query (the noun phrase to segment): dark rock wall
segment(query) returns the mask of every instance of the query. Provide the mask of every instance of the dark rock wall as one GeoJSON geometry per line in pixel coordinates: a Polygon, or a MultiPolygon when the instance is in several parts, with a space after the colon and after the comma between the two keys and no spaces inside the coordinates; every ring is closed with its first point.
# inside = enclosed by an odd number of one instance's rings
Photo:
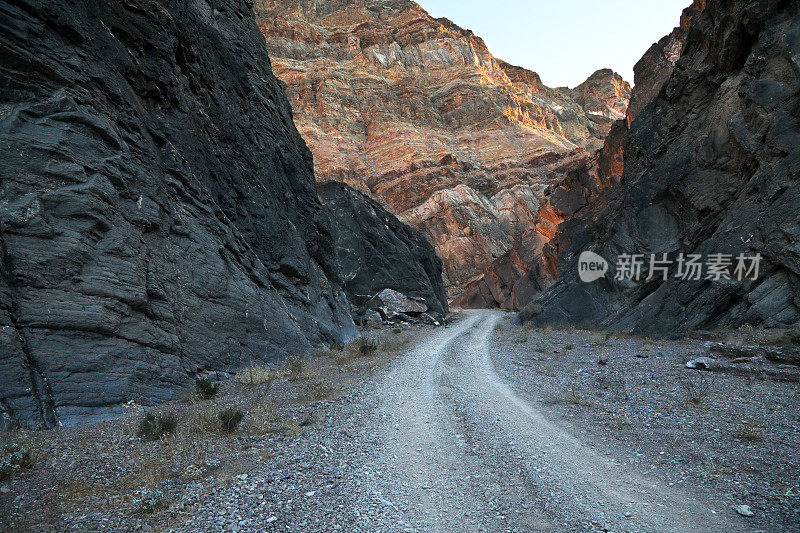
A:
{"type": "Polygon", "coordinates": [[[129,399],[147,403],[174,398],[198,371],[236,368],[251,361],[273,361],[293,352],[307,352],[325,340],[345,340],[356,333],[343,292],[333,281],[338,271],[328,216],[316,194],[310,153],[294,127],[288,103],[274,76],[249,3],[243,0],[139,0],[126,2],[30,0],[0,1],[0,358],[0,415],[30,427],[66,423],[103,413],[129,399]]]}
{"type": "Polygon", "coordinates": [[[374,200],[342,183],[330,181],[319,185],[318,190],[321,199],[330,210],[342,285],[351,302],[357,302],[362,295],[371,296],[387,288],[393,289],[409,296],[423,298],[431,311],[438,313],[447,313],[448,307],[442,276],[442,262],[436,255],[433,248],[419,231],[404,224],[374,200]]]}
{"type": "Polygon", "coordinates": [[[584,324],[654,334],[671,334],[693,329],[749,324],[773,326],[795,323],[800,317],[800,95],[800,18],[797,1],[761,2],[711,0],[691,24],[682,57],[655,99],[633,121],[624,146],[624,171],[620,186],[613,189],[605,212],[596,212],[594,221],[575,233],[571,249],[561,257],[558,281],[531,306],[536,324],[584,324]],[[758,281],[694,281],[654,279],[636,284],[616,281],[611,277],[589,284],[577,280],[577,256],[581,250],[594,250],[614,264],[620,253],[693,253],[760,254],[764,257],[758,281]]]}

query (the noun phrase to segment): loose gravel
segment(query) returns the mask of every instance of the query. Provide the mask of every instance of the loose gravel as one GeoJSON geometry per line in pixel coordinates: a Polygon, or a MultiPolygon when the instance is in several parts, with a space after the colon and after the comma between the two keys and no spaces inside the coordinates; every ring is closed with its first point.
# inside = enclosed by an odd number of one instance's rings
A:
{"type": "Polygon", "coordinates": [[[619,338],[587,331],[526,329],[515,325],[501,312],[470,312],[445,328],[369,332],[381,342],[394,338],[393,348],[372,356],[347,358],[327,353],[292,376],[276,378],[269,389],[225,382],[218,399],[159,407],[184,413],[192,430],[157,443],[131,436],[126,420],[12,436],[37,452],[36,466],[0,483],[0,529],[15,531],[751,531],[798,531],[798,424],[800,412],[796,384],[715,375],[707,391],[682,363],[702,351],[702,342],[619,338]],[[240,430],[229,436],[212,429],[207,414],[235,405],[246,413],[240,430]],[[697,404],[688,401],[684,379],[695,378],[702,396],[697,404]],[[754,516],[741,516],[734,509],[747,504],[754,516]],[[142,505],[143,494],[157,502],[152,508],[142,505]]]}

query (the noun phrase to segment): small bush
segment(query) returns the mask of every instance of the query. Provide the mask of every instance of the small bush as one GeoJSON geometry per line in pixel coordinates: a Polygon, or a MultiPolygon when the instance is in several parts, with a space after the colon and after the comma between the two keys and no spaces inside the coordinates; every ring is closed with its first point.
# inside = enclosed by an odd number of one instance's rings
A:
{"type": "Polygon", "coordinates": [[[572,388],[565,397],[565,402],[572,405],[588,407],[591,406],[591,403],[583,399],[579,392],[572,388]]]}
{"type": "Polygon", "coordinates": [[[800,346],[800,333],[795,333],[790,336],[790,341],[792,345],[796,346],[800,346]]]}
{"type": "Polygon", "coordinates": [[[0,453],[0,481],[12,476],[16,472],[22,469],[29,469],[33,467],[33,461],[31,452],[26,448],[15,443],[13,443],[3,447],[0,453]]]}
{"type": "Polygon", "coordinates": [[[290,379],[295,379],[301,376],[305,367],[305,362],[301,356],[297,355],[290,355],[284,362],[281,368],[283,374],[290,379]]]}
{"type": "Polygon", "coordinates": [[[140,423],[139,428],[139,435],[144,439],[153,441],[158,440],[174,432],[178,424],[178,420],[176,415],[171,413],[156,416],[151,413],[147,413],[140,423]]]}
{"type": "Polygon", "coordinates": [[[373,354],[377,349],[377,343],[374,339],[362,338],[358,340],[358,353],[362,356],[368,356],[373,354]]]}
{"type": "Polygon", "coordinates": [[[234,408],[229,408],[220,412],[218,416],[221,422],[223,431],[230,433],[236,430],[243,418],[243,413],[241,410],[234,408]]]}
{"type": "Polygon", "coordinates": [[[205,400],[213,398],[217,393],[219,389],[220,384],[215,384],[206,378],[198,378],[196,381],[196,391],[199,397],[205,400]]]}
{"type": "Polygon", "coordinates": [[[279,417],[277,404],[270,399],[266,394],[263,394],[254,399],[248,409],[248,419],[250,428],[260,434],[268,433],[277,430],[281,422],[279,417]]]}
{"type": "Polygon", "coordinates": [[[169,507],[168,501],[162,491],[155,489],[142,487],[136,491],[133,503],[135,507],[139,512],[146,513],[151,513],[161,509],[165,509],[169,507]]]}
{"type": "Polygon", "coordinates": [[[188,421],[189,429],[190,432],[196,434],[202,434],[214,432],[218,430],[218,424],[217,420],[209,410],[199,410],[193,413],[192,413],[188,421]]]}
{"type": "Polygon", "coordinates": [[[532,347],[534,351],[541,353],[547,353],[550,347],[547,342],[541,339],[534,340],[534,342],[532,347]]]}
{"type": "Polygon", "coordinates": [[[735,439],[752,442],[764,440],[764,436],[762,428],[752,422],[745,422],[735,428],[733,435],[735,439]]]}
{"type": "Polygon", "coordinates": [[[330,351],[335,352],[339,352],[343,351],[345,347],[343,343],[337,342],[333,342],[330,346],[330,351]]]}
{"type": "Polygon", "coordinates": [[[684,392],[684,398],[686,402],[696,405],[701,404],[706,397],[710,394],[713,384],[712,378],[709,378],[707,373],[703,372],[692,372],[694,373],[678,374],[678,380],[684,392]]]}
{"type": "Polygon", "coordinates": [[[300,399],[304,403],[311,403],[325,400],[330,398],[335,392],[327,383],[318,381],[313,381],[306,384],[304,388],[304,392],[300,399]]]}
{"type": "Polygon", "coordinates": [[[556,404],[566,404],[584,407],[590,407],[591,403],[583,398],[578,391],[573,388],[566,394],[547,398],[544,401],[545,404],[555,405],[556,404]]]}

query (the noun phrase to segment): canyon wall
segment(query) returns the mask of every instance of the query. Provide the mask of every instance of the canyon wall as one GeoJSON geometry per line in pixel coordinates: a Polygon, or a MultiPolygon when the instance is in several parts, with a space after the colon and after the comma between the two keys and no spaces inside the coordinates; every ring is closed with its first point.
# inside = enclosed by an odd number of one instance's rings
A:
{"type": "Polygon", "coordinates": [[[388,288],[423,301],[431,313],[441,316],[448,312],[448,303],[442,278],[442,263],[431,246],[420,232],[402,223],[376,201],[340,182],[330,181],[318,185],[319,196],[331,214],[332,230],[334,236],[340,281],[349,301],[356,306],[367,298],[388,288]]]}
{"type": "MultiPolygon", "coordinates": [[[[312,150],[318,181],[339,180],[380,201],[403,221],[423,231],[443,261],[448,294],[461,306],[511,306],[511,299],[496,292],[497,298],[476,296],[476,290],[497,259],[513,252],[517,242],[527,255],[552,236],[558,224],[576,207],[575,199],[588,193],[568,193],[569,172],[587,166],[615,121],[624,118],[630,92],[628,84],[610,70],[600,70],[575,89],[553,89],[544,85],[537,74],[494,58],[480,38],[448,20],[433,18],[415,3],[407,0],[257,0],[254,5],[257,21],[266,38],[275,73],[284,84],[298,129],[312,150]],[[549,195],[555,192],[564,197],[550,202],[549,195]]],[[[530,273],[531,269],[520,263],[513,284],[519,272],[530,273]]]]}
{"type": "MultiPolygon", "coordinates": [[[[633,119],[623,143],[624,163],[620,184],[605,195],[602,207],[593,209],[584,226],[573,229],[570,246],[559,259],[559,279],[520,316],[537,324],[587,325],[650,334],[673,335],[692,330],[748,324],[774,327],[796,323],[800,317],[800,182],[800,21],[797,1],[757,2],[711,0],[694,4],[698,12],[686,31],[682,54],[651,101],[639,107],[634,94],[631,104],[633,119]],[[638,282],[620,274],[620,256],[634,254],[672,258],[665,275],[643,276],[638,282]],[[591,250],[609,261],[613,268],[605,277],[589,284],[579,279],[578,254],[591,250]],[[680,271],[679,256],[699,255],[705,269],[698,280],[680,271]],[[758,271],[735,275],[739,256],[761,259],[758,271]],[[716,254],[723,254],[729,275],[718,276],[707,267],[716,254]]],[[[743,265],[749,270],[754,262],[748,258],[743,265]]]]}
{"type": "Polygon", "coordinates": [[[249,4],[243,0],[104,2],[23,1],[1,2],[0,58],[0,187],[0,425],[47,426],[104,416],[127,400],[149,403],[175,398],[203,371],[232,370],[249,363],[276,361],[290,353],[308,353],[325,341],[346,341],[357,334],[345,296],[337,282],[338,270],[330,219],[316,192],[311,154],[294,126],[289,105],[274,75],[249,4]]]}

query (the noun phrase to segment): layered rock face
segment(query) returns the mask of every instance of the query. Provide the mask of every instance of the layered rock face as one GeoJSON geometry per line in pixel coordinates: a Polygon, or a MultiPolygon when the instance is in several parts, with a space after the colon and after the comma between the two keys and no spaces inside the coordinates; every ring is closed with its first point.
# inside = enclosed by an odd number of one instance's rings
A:
{"type": "Polygon", "coordinates": [[[6,425],[42,426],[71,422],[104,413],[127,399],[147,403],[174,398],[201,371],[234,369],[246,363],[277,360],[289,353],[306,353],[324,341],[344,341],[356,334],[344,293],[337,284],[338,269],[328,215],[316,194],[311,155],[292,122],[290,106],[271,70],[264,43],[247,2],[241,0],[102,2],[17,1],[1,2],[0,65],[0,170],[2,193],[0,202],[0,411],[6,425]]]}
{"type": "Polygon", "coordinates": [[[341,282],[350,302],[356,305],[385,289],[391,289],[422,300],[426,311],[441,315],[448,311],[448,304],[442,279],[442,262],[420,232],[402,223],[376,201],[342,183],[331,181],[318,185],[319,196],[330,211],[341,282]]]}
{"type": "MultiPolygon", "coordinates": [[[[298,128],[312,150],[318,181],[339,180],[374,197],[405,222],[423,231],[444,262],[446,283],[451,297],[459,297],[488,273],[494,261],[512,251],[515,243],[538,228],[543,240],[557,222],[546,198],[571,170],[586,164],[590,152],[599,148],[613,121],[624,118],[630,91],[628,84],[610,70],[600,70],[575,90],[546,88],[535,73],[495,59],[480,38],[445,19],[435,19],[410,0],[257,0],[254,5],[258,23],[266,38],[276,74],[285,85],[298,128]]],[[[479,305],[498,305],[494,300],[479,305]]]]}
{"type": "MultiPolygon", "coordinates": [[[[630,92],[630,104],[622,113],[623,117],[613,122],[602,122],[606,135],[603,146],[586,164],[573,169],[563,188],[570,192],[568,196],[562,190],[555,198],[554,211],[561,221],[554,235],[532,247],[530,238],[525,236],[514,244],[511,251],[494,262],[488,273],[470,287],[460,299],[470,298],[478,302],[498,302],[501,307],[522,308],[558,278],[558,257],[572,246],[577,232],[588,229],[590,233],[598,230],[597,218],[608,209],[607,194],[603,190],[618,184],[624,170],[624,144],[630,125],[637,114],[653,101],[670,75],[683,50],[692,19],[704,9],[705,0],[695,0],[694,4],[682,12],[679,26],[650,47],[634,67],[635,85],[630,92]]],[[[592,106],[581,94],[590,92],[580,87],[570,92],[585,106],[592,106]]],[[[587,82],[584,86],[595,86],[587,82]]]]}
{"type": "Polygon", "coordinates": [[[649,334],[678,334],[688,330],[749,324],[771,327],[796,323],[800,317],[800,185],[800,22],[798,2],[709,1],[688,30],[684,51],[658,95],[636,115],[624,145],[624,170],[620,186],[613,189],[604,211],[594,212],[594,223],[574,233],[573,246],[562,256],[558,281],[533,304],[528,313],[537,324],[584,324],[649,334]],[[647,280],[647,263],[641,280],[617,279],[621,255],[634,253],[672,257],[665,281],[661,272],[647,280]],[[611,274],[591,284],[579,281],[577,254],[586,250],[596,252],[612,264],[611,274]],[[699,281],[678,271],[677,255],[699,254],[703,268],[699,281]],[[739,255],[762,258],[758,274],[735,275],[739,255]],[[709,268],[715,254],[725,254],[731,279],[717,276],[709,268]]]}
{"type": "Polygon", "coordinates": [[[521,309],[558,278],[558,255],[576,228],[582,227],[588,207],[599,202],[603,189],[614,186],[617,182],[615,176],[607,177],[599,170],[597,155],[583,158],[569,169],[565,169],[565,176],[551,184],[545,191],[539,212],[539,217],[532,228],[523,232],[513,243],[510,250],[491,262],[483,275],[468,284],[462,294],[453,301],[453,307],[521,309]]]}
{"type": "Polygon", "coordinates": [[[631,124],[637,115],[651,102],[655,99],[665,82],[669,79],[676,63],[683,51],[692,21],[705,7],[705,0],[694,0],[692,5],[684,9],[681,15],[679,26],[675,27],[671,33],[663,37],[651,46],[634,66],[634,87],[630,94],[630,100],[623,120],[618,120],[611,126],[597,159],[598,173],[610,180],[616,180],[622,175],[624,162],[623,143],[631,124]]]}

